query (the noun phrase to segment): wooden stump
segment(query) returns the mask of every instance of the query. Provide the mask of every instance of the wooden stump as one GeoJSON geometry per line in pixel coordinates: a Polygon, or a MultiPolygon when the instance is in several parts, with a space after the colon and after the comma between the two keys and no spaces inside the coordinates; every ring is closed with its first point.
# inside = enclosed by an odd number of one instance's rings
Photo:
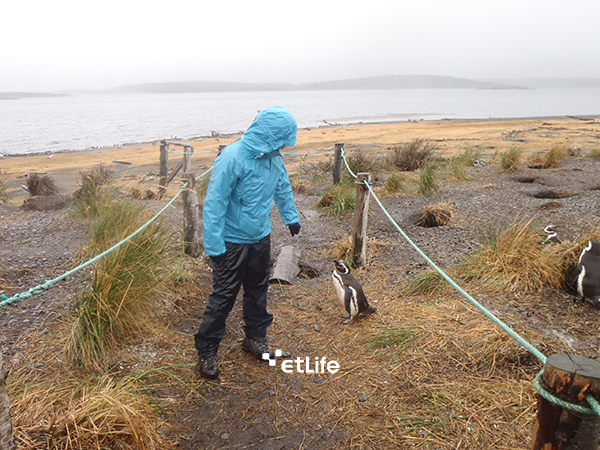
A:
{"type": "Polygon", "coordinates": [[[273,269],[273,273],[269,281],[270,283],[293,284],[294,280],[300,271],[299,264],[301,253],[299,250],[292,246],[284,246],[280,251],[273,269]]]}
{"type": "MultiPolygon", "coordinates": [[[[532,450],[597,450],[600,442],[600,417],[572,411],[554,404],[540,396],[538,400],[538,422],[534,438],[532,450]]],[[[575,355],[560,354],[550,356],[547,360],[541,380],[543,387],[555,396],[567,402],[584,406],[588,406],[584,396],[591,394],[598,399],[600,392],[600,362],[575,355]]]]}
{"type": "Polygon", "coordinates": [[[6,378],[8,372],[4,370],[2,354],[0,351],[0,449],[5,450],[12,450],[16,449],[14,439],[10,414],[9,401],[8,393],[6,387],[6,378]]]}

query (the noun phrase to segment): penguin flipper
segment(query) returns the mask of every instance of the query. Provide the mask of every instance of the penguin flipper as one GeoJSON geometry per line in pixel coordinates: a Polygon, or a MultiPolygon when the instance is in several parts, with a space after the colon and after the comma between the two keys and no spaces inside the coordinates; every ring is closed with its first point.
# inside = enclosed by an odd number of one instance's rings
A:
{"type": "Polygon", "coordinates": [[[345,296],[344,300],[345,308],[347,312],[350,316],[352,316],[351,307],[351,302],[353,294],[353,292],[351,288],[346,287],[345,292],[345,296]]]}

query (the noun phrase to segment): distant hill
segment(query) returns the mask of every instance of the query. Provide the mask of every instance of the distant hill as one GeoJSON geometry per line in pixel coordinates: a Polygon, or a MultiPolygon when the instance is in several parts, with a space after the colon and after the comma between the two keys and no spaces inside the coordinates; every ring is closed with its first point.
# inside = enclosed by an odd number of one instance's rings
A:
{"type": "Polygon", "coordinates": [[[425,75],[390,75],[384,76],[299,84],[290,84],[242,83],[211,81],[192,81],[151,83],[121,86],[103,90],[93,90],[63,91],[72,94],[95,93],[188,93],[203,92],[233,92],[266,91],[317,90],[362,90],[385,89],[509,89],[513,87],[494,82],[485,82],[452,77],[425,75]]]}
{"type": "Polygon", "coordinates": [[[578,77],[574,78],[542,78],[520,79],[497,79],[487,80],[490,82],[513,85],[520,86],[524,88],[534,89],[539,88],[600,88],[600,78],[586,77],[578,77]]]}
{"type": "Polygon", "coordinates": [[[312,90],[360,90],[383,89],[506,89],[511,87],[495,82],[484,82],[461,78],[457,78],[445,76],[421,75],[390,75],[373,77],[322,82],[301,84],[296,87],[297,89],[312,90]]]}

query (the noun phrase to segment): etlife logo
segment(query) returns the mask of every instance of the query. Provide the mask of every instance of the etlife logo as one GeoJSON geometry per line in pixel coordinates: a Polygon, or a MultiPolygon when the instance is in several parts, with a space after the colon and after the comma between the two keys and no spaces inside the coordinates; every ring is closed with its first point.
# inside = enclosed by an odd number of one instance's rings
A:
{"type": "MultiPolygon", "coordinates": [[[[315,374],[323,374],[327,372],[334,374],[338,372],[340,368],[339,362],[332,360],[328,361],[326,357],[315,357],[312,361],[310,357],[298,357],[295,359],[286,359],[281,362],[281,370],[285,373],[293,373],[295,369],[298,373],[315,374]]],[[[262,358],[269,361],[269,366],[276,366],[277,362],[276,358],[284,355],[281,349],[274,350],[275,358],[271,359],[269,357],[269,353],[263,353],[262,358]]]]}

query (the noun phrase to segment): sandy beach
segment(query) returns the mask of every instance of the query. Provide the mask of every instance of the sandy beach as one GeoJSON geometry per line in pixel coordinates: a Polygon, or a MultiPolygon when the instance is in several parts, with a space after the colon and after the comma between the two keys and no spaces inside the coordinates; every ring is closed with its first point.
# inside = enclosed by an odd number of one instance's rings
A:
{"type": "MultiPolygon", "coordinates": [[[[526,154],[550,149],[556,145],[587,150],[594,148],[600,137],[600,125],[592,119],[582,118],[550,118],[493,120],[433,121],[345,125],[298,129],[297,146],[285,151],[291,153],[309,153],[333,147],[337,143],[343,143],[346,150],[386,151],[398,145],[416,139],[434,141],[441,155],[448,155],[469,147],[478,147],[484,156],[516,146],[521,147],[526,154]]],[[[7,179],[9,205],[19,205],[27,196],[27,192],[21,188],[22,178],[30,172],[47,173],[53,178],[63,193],[71,193],[76,189],[80,172],[102,164],[114,171],[117,176],[126,177],[151,184],[156,183],[159,165],[159,141],[152,143],[79,151],[69,151],[53,154],[40,154],[17,156],[8,156],[0,160],[0,170],[7,179]],[[115,161],[127,162],[132,164],[123,164],[115,161]]],[[[237,139],[240,135],[210,137],[186,143],[193,147],[192,166],[198,172],[210,166],[220,145],[227,144],[237,139]]],[[[286,163],[289,171],[293,172],[295,165],[300,159],[287,154],[286,163]]],[[[169,168],[173,168],[181,158],[174,152],[170,155],[169,168]]],[[[181,151],[182,147],[172,146],[173,152],[181,151]]],[[[319,158],[323,156],[315,155],[309,158],[319,158]]]]}

